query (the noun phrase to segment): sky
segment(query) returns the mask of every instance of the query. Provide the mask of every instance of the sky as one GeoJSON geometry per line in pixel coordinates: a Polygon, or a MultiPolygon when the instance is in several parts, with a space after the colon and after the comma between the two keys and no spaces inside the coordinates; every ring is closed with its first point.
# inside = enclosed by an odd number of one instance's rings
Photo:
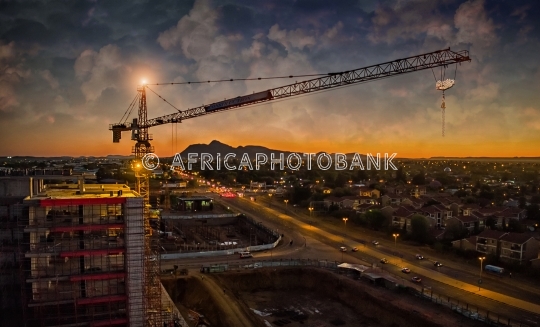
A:
{"type": "MultiPolygon", "coordinates": [[[[540,1],[464,0],[441,0],[337,1],[315,0],[278,1],[263,0],[213,1],[209,0],[183,1],[8,1],[0,1],[0,156],[99,156],[111,154],[129,155],[134,144],[127,132],[119,143],[113,143],[109,125],[120,121],[137,93],[137,86],[144,79],[151,83],[179,82],[328,73],[354,69],[447,48],[470,51],[471,62],[432,71],[426,70],[325,92],[186,120],[180,124],[153,127],[150,131],[157,156],[169,156],[195,143],[210,143],[213,139],[234,146],[258,145],[294,152],[397,153],[398,157],[465,156],[540,156],[540,1]],[[434,87],[443,72],[446,78],[455,78],[455,86],[446,92],[446,134],[441,136],[441,92],[434,87]]],[[[183,110],[295,82],[301,78],[180,85],[151,86],[152,90],[178,109],[183,110]]],[[[151,92],[147,93],[148,119],[173,113],[177,110],[151,92]]]]}

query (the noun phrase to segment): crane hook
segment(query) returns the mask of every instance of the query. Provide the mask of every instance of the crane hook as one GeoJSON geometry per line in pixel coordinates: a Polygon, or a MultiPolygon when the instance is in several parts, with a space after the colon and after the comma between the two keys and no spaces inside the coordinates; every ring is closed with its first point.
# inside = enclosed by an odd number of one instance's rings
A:
{"type": "Polygon", "coordinates": [[[444,90],[443,92],[442,101],[441,108],[444,109],[446,108],[445,103],[445,99],[444,90]]]}

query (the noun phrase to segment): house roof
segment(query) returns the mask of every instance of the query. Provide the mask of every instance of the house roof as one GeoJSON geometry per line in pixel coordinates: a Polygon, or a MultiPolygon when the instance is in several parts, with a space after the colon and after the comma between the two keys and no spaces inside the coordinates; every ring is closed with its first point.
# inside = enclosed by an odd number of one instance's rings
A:
{"type": "Polygon", "coordinates": [[[483,238],[496,239],[500,239],[503,235],[507,234],[506,232],[498,231],[499,230],[484,229],[481,233],[477,235],[477,238],[483,238]]]}
{"type": "Polygon", "coordinates": [[[443,198],[439,198],[436,200],[442,203],[440,204],[446,205],[450,205],[455,203],[456,204],[460,204],[461,202],[459,198],[451,197],[445,197],[443,198]]]}
{"type": "Polygon", "coordinates": [[[414,215],[414,212],[408,210],[402,206],[401,206],[395,211],[394,211],[392,215],[394,216],[401,217],[408,217],[414,215]]]}
{"type": "Polygon", "coordinates": [[[482,214],[493,214],[498,213],[505,210],[507,208],[503,207],[483,207],[485,208],[481,208],[477,209],[478,212],[482,214]]]}
{"type": "Polygon", "coordinates": [[[527,210],[515,207],[509,207],[502,211],[505,212],[509,212],[513,214],[518,214],[522,213],[526,211],[527,210]]]}
{"type": "Polygon", "coordinates": [[[508,233],[506,234],[499,239],[502,241],[504,241],[517,244],[521,244],[526,243],[529,239],[534,238],[531,234],[525,233],[508,233]]]}
{"type": "Polygon", "coordinates": [[[452,217],[457,219],[463,223],[467,223],[474,222],[478,221],[478,218],[473,216],[465,216],[461,215],[461,216],[452,217]]]}
{"type": "Polygon", "coordinates": [[[372,189],[368,187],[361,187],[358,189],[362,192],[370,192],[375,190],[376,189],[372,189]]]}
{"type": "Polygon", "coordinates": [[[480,209],[480,206],[476,204],[472,203],[472,204],[470,203],[468,204],[464,204],[462,205],[462,209],[470,209],[475,210],[480,209]]]}
{"type": "Polygon", "coordinates": [[[477,241],[477,240],[476,236],[473,236],[459,240],[452,241],[451,243],[459,242],[464,241],[466,241],[473,245],[476,245],[477,241]]]}
{"type": "Polygon", "coordinates": [[[396,199],[400,199],[404,198],[404,196],[396,194],[389,193],[391,194],[387,194],[383,195],[386,196],[390,198],[396,199]]]}
{"type": "Polygon", "coordinates": [[[324,201],[333,202],[341,202],[343,199],[339,197],[331,196],[329,196],[325,198],[324,201]]]}
{"type": "Polygon", "coordinates": [[[415,204],[424,204],[425,202],[425,201],[419,198],[413,197],[408,197],[406,198],[415,204]]]}
{"type": "Polygon", "coordinates": [[[377,205],[366,203],[362,203],[364,204],[361,204],[357,207],[360,208],[366,208],[364,209],[370,208],[375,206],[377,205]]]}
{"type": "Polygon", "coordinates": [[[441,209],[433,205],[429,205],[431,206],[424,207],[419,209],[419,211],[426,212],[431,214],[432,213],[438,213],[442,211],[441,209]]]}
{"type": "Polygon", "coordinates": [[[439,239],[444,235],[445,231],[446,230],[431,229],[429,232],[429,234],[437,239],[439,239]]]}

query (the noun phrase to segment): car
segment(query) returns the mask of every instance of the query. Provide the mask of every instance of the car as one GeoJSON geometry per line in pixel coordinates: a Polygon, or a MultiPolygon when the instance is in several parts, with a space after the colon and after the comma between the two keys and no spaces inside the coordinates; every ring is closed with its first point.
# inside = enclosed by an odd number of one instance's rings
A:
{"type": "Polygon", "coordinates": [[[443,266],[443,264],[437,261],[435,261],[434,264],[435,267],[439,267],[443,266]]]}
{"type": "Polygon", "coordinates": [[[414,255],[416,256],[416,259],[421,260],[425,259],[424,258],[422,255],[418,254],[414,255]]]}
{"type": "Polygon", "coordinates": [[[388,260],[385,258],[383,258],[379,261],[384,264],[388,263],[388,260]]]}
{"type": "Polygon", "coordinates": [[[372,243],[374,245],[379,245],[379,242],[375,240],[373,240],[372,243]]]}
{"type": "Polygon", "coordinates": [[[421,278],[420,278],[416,276],[414,277],[412,277],[411,280],[416,283],[420,283],[421,282],[421,278]]]}
{"type": "Polygon", "coordinates": [[[240,258],[251,258],[254,256],[249,252],[240,252],[239,255],[240,253],[240,258]]]}
{"type": "Polygon", "coordinates": [[[343,252],[347,252],[347,248],[342,246],[341,248],[340,246],[340,251],[343,252]]]}
{"type": "Polygon", "coordinates": [[[403,267],[401,271],[404,273],[408,273],[407,274],[411,272],[409,268],[404,267],[404,269],[403,267]]]}
{"type": "Polygon", "coordinates": [[[358,250],[358,248],[356,247],[354,247],[350,250],[353,252],[357,252],[358,250]]]}

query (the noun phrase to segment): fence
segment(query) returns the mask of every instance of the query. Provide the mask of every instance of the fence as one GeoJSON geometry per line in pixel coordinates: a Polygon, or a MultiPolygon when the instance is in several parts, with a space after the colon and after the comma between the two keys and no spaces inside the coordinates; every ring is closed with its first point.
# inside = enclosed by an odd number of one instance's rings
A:
{"type": "MultiPolygon", "coordinates": [[[[492,326],[525,327],[533,327],[539,324],[527,323],[518,320],[505,317],[496,313],[454,298],[435,292],[430,288],[419,288],[407,286],[407,289],[413,294],[438,304],[443,305],[464,316],[471,319],[481,321],[492,326]]],[[[310,259],[279,259],[248,261],[243,261],[238,259],[224,264],[217,264],[208,266],[206,271],[213,272],[240,269],[255,269],[267,267],[296,267],[305,266],[323,268],[337,272],[340,262],[324,260],[310,259]]],[[[179,267],[200,267],[200,264],[192,264],[190,265],[184,265],[179,267]]],[[[399,281],[403,278],[397,278],[399,281]]]]}
{"type": "Polygon", "coordinates": [[[448,307],[452,310],[468,318],[480,321],[492,326],[530,327],[536,326],[513,319],[508,318],[487,310],[453,298],[435,292],[430,288],[422,288],[419,292],[418,290],[409,288],[412,293],[425,299],[427,299],[435,303],[448,307]]]}

